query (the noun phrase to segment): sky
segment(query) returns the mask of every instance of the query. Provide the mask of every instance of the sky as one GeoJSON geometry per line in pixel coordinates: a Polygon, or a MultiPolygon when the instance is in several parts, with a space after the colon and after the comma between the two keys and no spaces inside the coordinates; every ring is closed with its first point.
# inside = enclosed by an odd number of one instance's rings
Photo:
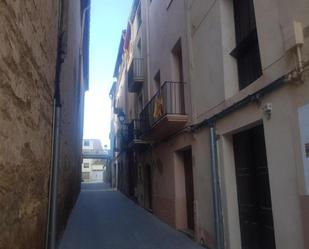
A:
{"type": "Polygon", "coordinates": [[[132,3],[132,0],[91,0],[91,13],[90,36],[90,88],[85,97],[84,135],[84,139],[100,139],[103,145],[109,145],[110,118],[111,116],[111,104],[109,96],[109,92],[113,82],[113,74],[122,30],[126,28],[129,15],[132,3]]]}

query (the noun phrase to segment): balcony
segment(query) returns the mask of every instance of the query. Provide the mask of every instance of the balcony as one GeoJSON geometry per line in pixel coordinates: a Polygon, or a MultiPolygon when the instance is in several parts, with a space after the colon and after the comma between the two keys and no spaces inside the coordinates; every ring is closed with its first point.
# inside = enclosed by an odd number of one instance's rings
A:
{"type": "Polygon", "coordinates": [[[160,89],[148,103],[143,110],[140,115],[141,123],[141,131],[142,137],[147,139],[156,140],[164,138],[175,133],[185,126],[188,120],[188,116],[185,109],[185,92],[186,84],[182,82],[165,82],[160,89]]]}
{"type": "Polygon", "coordinates": [[[124,126],[120,128],[119,128],[116,134],[115,139],[115,144],[114,149],[115,147],[115,152],[120,152],[126,150],[128,143],[128,131],[124,124],[124,126]]]}
{"type": "Polygon", "coordinates": [[[129,124],[128,129],[128,143],[130,148],[138,147],[140,146],[149,144],[149,141],[142,139],[141,122],[141,120],[137,119],[135,119],[129,124]]]}
{"type": "Polygon", "coordinates": [[[144,60],[141,58],[133,58],[128,71],[128,91],[131,92],[138,92],[141,88],[143,84],[144,80],[144,60]]]}

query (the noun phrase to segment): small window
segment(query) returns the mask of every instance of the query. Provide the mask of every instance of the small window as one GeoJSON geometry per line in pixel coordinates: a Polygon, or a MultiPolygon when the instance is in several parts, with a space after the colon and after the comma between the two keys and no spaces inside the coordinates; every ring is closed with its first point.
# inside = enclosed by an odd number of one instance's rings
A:
{"type": "Polygon", "coordinates": [[[90,146],[90,142],[87,140],[84,141],[84,146],[90,146]]]}
{"type": "Polygon", "coordinates": [[[262,69],[260,55],[256,25],[256,23],[253,0],[234,0],[234,16],[235,20],[236,42],[236,48],[232,51],[231,55],[237,59],[239,80],[239,86],[240,90],[246,87],[252,83],[262,75],[262,69]]]}
{"type": "Polygon", "coordinates": [[[82,179],[85,180],[89,180],[90,178],[90,173],[88,172],[82,172],[82,179]]]}
{"type": "Polygon", "coordinates": [[[84,163],[84,168],[89,168],[90,167],[89,163],[84,163]]]}

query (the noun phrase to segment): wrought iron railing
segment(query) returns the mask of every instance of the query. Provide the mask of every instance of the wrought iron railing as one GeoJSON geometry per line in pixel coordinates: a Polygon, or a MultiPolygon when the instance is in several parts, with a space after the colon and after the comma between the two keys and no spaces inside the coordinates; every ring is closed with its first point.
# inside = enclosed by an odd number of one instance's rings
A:
{"type": "Polygon", "coordinates": [[[141,130],[142,134],[148,134],[155,124],[161,120],[164,116],[169,115],[186,115],[185,104],[185,91],[186,83],[182,82],[176,82],[166,81],[161,87],[153,97],[147,104],[143,110],[140,115],[140,120],[141,130]]]}
{"type": "Polygon", "coordinates": [[[116,142],[115,147],[118,152],[126,149],[128,144],[128,130],[126,125],[124,123],[118,130],[116,134],[116,142]]]}
{"type": "Polygon", "coordinates": [[[140,138],[141,134],[141,124],[139,119],[135,119],[129,124],[128,129],[128,143],[132,142],[132,141],[140,138]]]}

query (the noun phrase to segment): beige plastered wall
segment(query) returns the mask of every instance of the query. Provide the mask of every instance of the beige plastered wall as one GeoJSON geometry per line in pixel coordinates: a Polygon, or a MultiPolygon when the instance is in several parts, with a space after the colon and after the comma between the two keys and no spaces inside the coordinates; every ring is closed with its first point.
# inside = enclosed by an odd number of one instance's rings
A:
{"type": "MultiPolygon", "coordinates": [[[[190,67],[193,120],[197,122],[209,117],[268,84],[295,68],[295,55],[291,52],[285,52],[284,32],[282,27],[286,24],[291,24],[292,20],[301,21],[305,30],[305,36],[309,36],[307,29],[309,22],[308,17],[305,13],[309,8],[307,1],[296,1],[292,7],[289,1],[254,1],[255,7],[263,73],[262,77],[242,91],[238,91],[237,65],[235,59],[230,56],[230,52],[235,48],[235,35],[233,15],[233,5],[231,0],[209,1],[188,1],[189,21],[189,31],[191,35],[188,46],[191,50],[190,67]]],[[[220,137],[219,144],[220,166],[222,181],[222,189],[227,246],[231,248],[240,248],[240,238],[235,173],[233,162],[232,134],[238,131],[260,123],[264,124],[267,153],[269,165],[275,227],[275,235],[278,248],[304,248],[304,235],[308,233],[308,197],[303,195],[304,181],[302,160],[300,150],[299,126],[297,112],[298,108],[308,102],[308,76],[305,76],[306,82],[300,85],[291,84],[262,99],[260,104],[253,104],[225,118],[216,124],[220,137]],[[273,107],[273,114],[270,120],[266,118],[261,108],[267,103],[271,103],[273,107]]],[[[214,236],[211,189],[211,179],[200,181],[197,175],[195,179],[195,184],[204,195],[199,201],[197,196],[196,213],[203,232],[197,233],[197,237],[204,237],[210,247],[214,236]]],[[[195,172],[204,172],[210,177],[210,157],[204,152],[209,150],[209,139],[208,130],[204,129],[194,135],[193,153],[195,157],[195,172]]],[[[304,45],[303,50],[304,60],[308,59],[308,45],[304,45]]]]}
{"type": "Polygon", "coordinates": [[[247,129],[263,122],[265,135],[272,202],[275,234],[277,248],[304,248],[304,239],[303,222],[305,222],[302,215],[301,201],[305,199],[302,195],[303,184],[300,145],[299,130],[297,112],[299,104],[309,103],[309,97],[299,93],[309,90],[308,82],[301,86],[287,86],[268,96],[263,99],[261,104],[253,104],[236,113],[229,116],[217,123],[217,133],[221,136],[218,142],[219,146],[221,180],[223,199],[226,239],[228,248],[240,248],[240,235],[237,198],[235,170],[232,140],[232,135],[244,129],[247,129]],[[272,103],[273,107],[273,112],[270,119],[266,118],[264,112],[261,108],[264,103],[272,103]],[[299,103],[295,105],[294,99],[299,103]]]}
{"type": "MultiPolygon", "coordinates": [[[[263,72],[263,76],[244,90],[238,91],[237,61],[228,54],[235,48],[235,42],[232,4],[230,0],[207,1],[189,1],[188,30],[192,36],[187,42],[185,33],[186,25],[185,20],[178,20],[176,16],[181,16],[182,1],[173,1],[169,9],[152,2],[149,8],[150,30],[150,80],[160,68],[162,81],[171,79],[170,61],[170,52],[179,37],[184,38],[183,49],[185,79],[189,82],[192,102],[192,117],[194,122],[201,121],[260,89],[288,72],[295,67],[295,58],[292,52],[285,52],[284,36],[282,30],[282,23],[290,23],[293,19],[303,22],[304,27],[308,26],[309,22],[304,10],[308,10],[308,3],[304,1],[296,1],[292,8],[287,1],[255,1],[255,6],[263,72]],[[186,54],[186,47],[191,51],[190,55],[186,54]]],[[[300,151],[300,139],[297,109],[308,102],[308,75],[305,75],[306,82],[300,85],[292,83],[262,98],[260,102],[251,104],[219,121],[216,126],[219,137],[218,150],[224,216],[225,236],[227,248],[241,248],[234,160],[233,156],[232,135],[242,130],[263,123],[264,127],[273,207],[273,213],[277,248],[308,248],[308,242],[304,243],[308,229],[308,196],[304,196],[304,182],[303,167],[300,151]],[[270,119],[265,116],[262,106],[271,102],[273,109],[270,119]]],[[[192,146],[195,202],[195,236],[198,241],[203,240],[209,247],[214,248],[214,224],[212,198],[209,132],[206,128],[191,135],[180,135],[156,147],[152,156],[153,164],[153,212],[162,219],[177,228],[181,229],[186,226],[183,172],[178,152],[187,147],[192,146]]],[[[304,59],[308,58],[308,45],[303,48],[304,59]]],[[[154,86],[149,81],[150,92],[154,94],[154,86]]]]}

